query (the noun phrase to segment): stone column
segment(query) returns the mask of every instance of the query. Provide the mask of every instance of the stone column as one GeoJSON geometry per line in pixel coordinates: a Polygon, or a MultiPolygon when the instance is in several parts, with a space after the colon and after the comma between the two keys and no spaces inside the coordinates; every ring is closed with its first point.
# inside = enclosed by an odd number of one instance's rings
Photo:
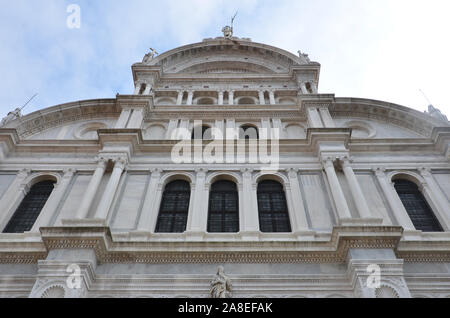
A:
{"type": "Polygon", "coordinates": [[[143,95],[150,95],[151,89],[152,91],[152,85],[151,85],[148,83],[146,83],[146,87],[143,93],[143,95]]]}
{"type": "Polygon", "coordinates": [[[116,123],[115,128],[118,129],[126,128],[126,126],[130,117],[131,111],[131,109],[123,109],[119,118],[116,123]]]}
{"type": "Polygon", "coordinates": [[[34,225],[31,231],[34,232],[38,232],[40,227],[50,226],[50,222],[53,216],[56,212],[59,205],[63,200],[63,198],[72,181],[76,171],[75,169],[65,169],[60,181],[55,186],[55,188],[50,196],[47,201],[34,225]]]}
{"type": "Polygon", "coordinates": [[[259,95],[259,102],[261,105],[265,105],[265,102],[264,91],[260,90],[258,93],[259,95]]]}
{"type": "Polygon", "coordinates": [[[384,168],[377,168],[373,170],[382,189],[384,195],[388,203],[400,226],[402,226],[406,230],[415,230],[415,228],[396,191],[392,183],[387,179],[384,168]]]}
{"type": "Polygon", "coordinates": [[[228,103],[229,105],[233,105],[234,103],[234,90],[230,90],[228,96],[228,103]]]}
{"type": "Polygon", "coordinates": [[[192,105],[193,99],[194,91],[188,91],[188,95],[187,102],[186,104],[188,105],[192,105]]]}
{"type": "Polygon", "coordinates": [[[322,128],[324,127],[320,116],[318,111],[316,107],[308,107],[306,110],[308,118],[309,126],[312,128],[322,128]]]}
{"type": "Polygon", "coordinates": [[[179,91],[178,92],[177,101],[177,105],[181,105],[182,103],[184,93],[185,92],[181,90],[179,91]]]}
{"type": "Polygon", "coordinates": [[[141,82],[136,82],[135,84],[135,88],[134,95],[139,95],[140,90],[143,83],[141,82]]]}
{"type": "Polygon", "coordinates": [[[271,126],[271,120],[268,118],[262,118],[261,121],[261,128],[259,134],[260,139],[266,140],[264,139],[270,139],[272,136],[271,131],[272,133],[271,126]]]}
{"type": "Polygon", "coordinates": [[[243,215],[242,224],[242,228],[244,232],[259,232],[259,219],[257,203],[257,195],[256,184],[254,185],[252,180],[252,176],[253,170],[245,168],[241,170],[242,175],[243,179],[243,191],[242,195],[243,209],[242,213],[239,213],[243,215]]]}
{"type": "Polygon", "coordinates": [[[321,117],[325,127],[328,128],[334,128],[336,127],[334,122],[330,114],[329,109],[325,107],[320,107],[319,110],[321,117]]]}
{"type": "Polygon", "coordinates": [[[108,160],[105,158],[99,158],[97,167],[93,175],[82,199],[80,205],[76,214],[76,218],[83,219],[87,218],[90,209],[95,196],[97,192],[105,171],[108,160]]]}
{"type": "Polygon", "coordinates": [[[217,134],[216,132],[215,136],[213,136],[215,140],[224,140],[225,138],[225,125],[224,120],[216,120],[215,122],[215,126],[216,130],[220,131],[220,134],[217,134]],[[219,138],[220,137],[222,138],[219,138]]]}
{"type": "Polygon", "coordinates": [[[107,220],[110,208],[114,198],[121,177],[123,172],[126,165],[126,159],[122,158],[113,159],[114,163],[114,167],[109,180],[102,197],[96,212],[95,217],[97,219],[107,220]]]}
{"type": "Polygon", "coordinates": [[[168,140],[172,140],[172,134],[174,130],[178,128],[178,119],[174,119],[170,120],[167,131],[166,138],[168,140]]]}
{"type": "Polygon", "coordinates": [[[224,103],[224,91],[218,91],[218,105],[223,105],[224,103]]]}
{"type": "Polygon", "coordinates": [[[431,199],[437,211],[435,212],[440,216],[439,221],[446,231],[450,229],[450,205],[448,200],[443,193],[441,189],[434,179],[431,172],[430,168],[420,168],[419,171],[421,175],[425,180],[425,184],[423,185],[424,189],[424,195],[428,195],[431,199]]]}
{"type": "Polygon", "coordinates": [[[282,124],[281,119],[277,118],[273,118],[272,121],[273,125],[273,129],[271,131],[271,139],[281,139],[282,137],[282,124]],[[278,129],[278,134],[277,132],[278,129]]]}
{"type": "Polygon", "coordinates": [[[304,208],[304,203],[303,201],[298,178],[298,169],[288,169],[289,187],[286,187],[286,193],[291,203],[290,213],[293,220],[293,224],[292,228],[293,232],[300,232],[309,230],[309,227],[305,209],[304,208]]]}
{"type": "Polygon", "coordinates": [[[188,226],[187,231],[192,232],[206,232],[207,228],[208,209],[209,193],[205,188],[205,183],[207,170],[201,168],[196,170],[196,179],[194,193],[192,213],[188,226]]]}
{"type": "Polygon", "coordinates": [[[158,215],[158,208],[155,203],[158,192],[158,186],[160,181],[161,175],[161,169],[152,169],[151,174],[150,181],[145,196],[141,214],[138,224],[138,231],[154,232],[158,215]]]}
{"type": "Polygon", "coordinates": [[[226,136],[226,140],[234,140],[236,136],[235,134],[236,126],[235,119],[234,119],[228,118],[230,119],[226,119],[226,133],[225,131],[226,136]]]}
{"type": "Polygon", "coordinates": [[[350,159],[346,158],[341,159],[342,168],[346,178],[348,184],[350,188],[351,194],[356,205],[358,211],[361,218],[368,218],[372,217],[371,213],[358,181],[350,164],[350,159]]]}
{"type": "Polygon", "coordinates": [[[269,93],[270,104],[273,105],[275,105],[276,104],[275,99],[275,95],[273,90],[270,90],[269,93]]]}
{"type": "Polygon", "coordinates": [[[328,179],[333,199],[335,203],[339,219],[350,219],[351,215],[344,195],[335,170],[332,158],[328,158],[323,161],[323,165],[328,179]]]}
{"type": "Polygon", "coordinates": [[[25,182],[31,172],[29,169],[24,169],[19,171],[14,180],[1,198],[0,203],[1,210],[0,217],[0,233],[6,226],[15,211],[25,196],[27,192],[26,186],[25,182]]]}
{"type": "Polygon", "coordinates": [[[144,109],[142,108],[135,108],[137,109],[133,109],[130,119],[126,127],[129,129],[139,129],[141,128],[144,117],[144,109]]]}
{"type": "Polygon", "coordinates": [[[317,94],[318,92],[318,86],[316,82],[315,81],[311,81],[310,83],[313,94],[317,94]]]}

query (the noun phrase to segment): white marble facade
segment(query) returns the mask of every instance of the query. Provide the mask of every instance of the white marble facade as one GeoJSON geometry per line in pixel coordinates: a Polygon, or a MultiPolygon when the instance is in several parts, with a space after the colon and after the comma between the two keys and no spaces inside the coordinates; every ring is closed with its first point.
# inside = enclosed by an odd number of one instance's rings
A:
{"type": "Polygon", "coordinates": [[[245,39],[220,37],[177,48],[158,56],[152,55],[132,66],[135,91],[133,95],[119,95],[115,98],[74,102],[47,108],[35,113],[6,120],[0,130],[0,232],[4,229],[33,185],[44,180],[54,180],[56,186],[29,232],[0,234],[0,297],[209,297],[210,284],[219,266],[223,266],[233,285],[232,297],[450,297],[450,123],[445,119],[386,102],[356,98],[341,98],[318,92],[320,64],[271,46],[245,39]],[[181,128],[189,132],[200,123],[221,131],[221,140],[234,140],[231,131],[244,125],[271,132],[259,139],[279,140],[279,166],[272,172],[262,162],[174,162],[171,151],[179,139],[173,132],[181,128]],[[218,179],[236,182],[239,199],[239,231],[235,233],[207,233],[209,190],[218,179]],[[261,233],[258,217],[257,186],[262,180],[275,180],[283,185],[292,231],[288,233],[261,233]],[[164,187],[173,180],[189,181],[191,192],[185,233],[155,233],[164,187]],[[439,232],[423,232],[415,228],[393,185],[393,180],[404,178],[417,184],[443,230],[439,232]],[[380,284],[374,289],[368,286],[371,264],[381,268],[380,284]],[[67,281],[75,273],[82,281],[73,289],[67,281]]]}

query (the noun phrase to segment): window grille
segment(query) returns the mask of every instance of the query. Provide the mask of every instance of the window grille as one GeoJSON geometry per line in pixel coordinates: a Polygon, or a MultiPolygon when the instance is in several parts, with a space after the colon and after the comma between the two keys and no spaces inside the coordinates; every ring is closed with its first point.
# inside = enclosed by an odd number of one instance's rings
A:
{"type": "Polygon", "coordinates": [[[185,181],[180,180],[169,183],[166,187],[163,194],[156,228],[155,233],[180,233],[185,232],[187,221],[190,199],[190,184],[185,181]]]}
{"type": "Polygon", "coordinates": [[[275,181],[264,181],[259,183],[257,193],[260,228],[262,232],[274,233],[281,232],[291,232],[291,228],[288,211],[285,194],[282,185],[275,181]]]}
{"type": "Polygon", "coordinates": [[[237,188],[235,183],[230,181],[218,181],[212,185],[209,198],[208,228],[208,232],[213,233],[235,233],[239,232],[239,203],[237,188]]]}
{"type": "Polygon", "coordinates": [[[43,181],[33,185],[28,193],[25,197],[9,222],[3,232],[6,233],[23,233],[31,230],[41,211],[46,203],[54,188],[55,181],[43,181]]]}
{"type": "Polygon", "coordinates": [[[416,184],[407,180],[395,180],[394,183],[395,188],[412,222],[416,229],[426,232],[441,232],[443,230],[423,195],[416,184]]]}

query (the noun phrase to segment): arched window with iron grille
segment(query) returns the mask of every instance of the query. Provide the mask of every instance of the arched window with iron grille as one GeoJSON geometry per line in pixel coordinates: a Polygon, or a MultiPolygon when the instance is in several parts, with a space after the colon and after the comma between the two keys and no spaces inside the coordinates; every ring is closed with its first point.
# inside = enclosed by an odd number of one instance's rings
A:
{"type": "Polygon", "coordinates": [[[399,179],[394,181],[394,186],[412,222],[416,229],[426,232],[442,232],[443,230],[426,200],[416,184],[407,180],[399,179]]]}
{"type": "Polygon", "coordinates": [[[2,233],[23,233],[31,230],[39,215],[46,203],[54,188],[55,181],[44,181],[36,183],[32,186],[9,222],[2,233]]]}
{"type": "Polygon", "coordinates": [[[259,139],[259,132],[257,128],[257,127],[250,125],[242,125],[239,130],[239,139],[243,139],[247,140],[252,139],[259,139]]]}
{"type": "Polygon", "coordinates": [[[288,211],[285,193],[282,185],[278,182],[270,180],[259,182],[257,191],[258,207],[260,228],[261,232],[274,233],[284,233],[291,232],[291,228],[288,211]]]}
{"type": "Polygon", "coordinates": [[[213,233],[235,233],[239,232],[239,202],[237,188],[235,182],[223,180],[214,183],[211,187],[209,198],[208,227],[208,232],[213,233]]]}
{"type": "Polygon", "coordinates": [[[195,126],[192,131],[192,135],[191,136],[192,140],[212,140],[212,128],[206,125],[201,125],[203,126],[195,126]]]}
{"type": "Polygon", "coordinates": [[[187,182],[182,180],[178,180],[167,184],[163,193],[157,224],[155,232],[158,233],[183,233],[186,229],[190,199],[190,184],[187,182]]]}

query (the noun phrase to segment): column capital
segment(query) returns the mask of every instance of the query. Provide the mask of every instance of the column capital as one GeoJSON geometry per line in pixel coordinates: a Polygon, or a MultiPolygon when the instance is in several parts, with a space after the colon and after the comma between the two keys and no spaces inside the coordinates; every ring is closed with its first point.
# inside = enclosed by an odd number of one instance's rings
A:
{"type": "Polygon", "coordinates": [[[286,169],[287,174],[288,172],[288,177],[291,178],[295,178],[299,177],[297,175],[299,171],[299,169],[297,168],[290,168],[286,169]]]}
{"type": "Polygon", "coordinates": [[[372,170],[374,172],[376,176],[381,177],[385,177],[386,168],[384,167],[373,167],[372,170]]]}
{"type": "Polygon", "coordinates": [[[26,168],[21,170],[20,170],[17,175],[18,178],[23,179],[27,178],[31,173],[31,169],[26,168]]]}
{"type": "Polygon", "coordinates": [[[243,175],[248,175],[252,176],[251,175],[254,171],[254,169],[252,168],[241,168],[240,170],[243,175]]]}
{"type": "Polygon", "coordinates": [[[108,164],[109,158],[102,156],[97,156],[95,160],[98,165],[98,166],[103,168],[106,167],[107,162],[108,164]]]}
{"type": "Polygon", "coordinates": [[[116,157],[118,158],[114,158],[113,161],[115,165],[114,164],[114,168],[118,168],[123,169],[125,168],[128,162],[128,160],[124,157],[116,157]]]}
{"type": "Polygon", "coordinates": [[[326,168],[334,167],[334,162],[335,158],[330,157],[326,157],[322,159],[322,163],[323,167],[323,168],[327,169],[326,168]]]}
{"type": "Polygon", "coordinates": [[[431,177],[432,173],[431,172],[431,168],[427,167],[421,167],[418,169],[421,176],[424,177],[431,177]]]}
{"type": "Polygon", "coordinates": [[[63,174],[62,178],[72,178],[74,174],[75,174],[77,170],[73,168],[63,169],[63,174]]]}
{"type": "Polygon", "coordinates": [[[197,168],[194,170],[198,177],[199,176],[204,177],[208,171],[208,169],[206,168],[197,168]]]}
{"type": "Polygon", "coordinates": [[[152,168],[148,170],[150,171],[149,172],[152,174],[161,174],[163,170],[160,168],[152,168]]]}
{"type": "Polygon", "coordinates": [[[351,157],[347,156],[341,156],[340,158],[339,156],[339,161],[341,165],[343,168],[350,167],[351,167],[351,162],[352,164],[353,160],[351,157]]]}

